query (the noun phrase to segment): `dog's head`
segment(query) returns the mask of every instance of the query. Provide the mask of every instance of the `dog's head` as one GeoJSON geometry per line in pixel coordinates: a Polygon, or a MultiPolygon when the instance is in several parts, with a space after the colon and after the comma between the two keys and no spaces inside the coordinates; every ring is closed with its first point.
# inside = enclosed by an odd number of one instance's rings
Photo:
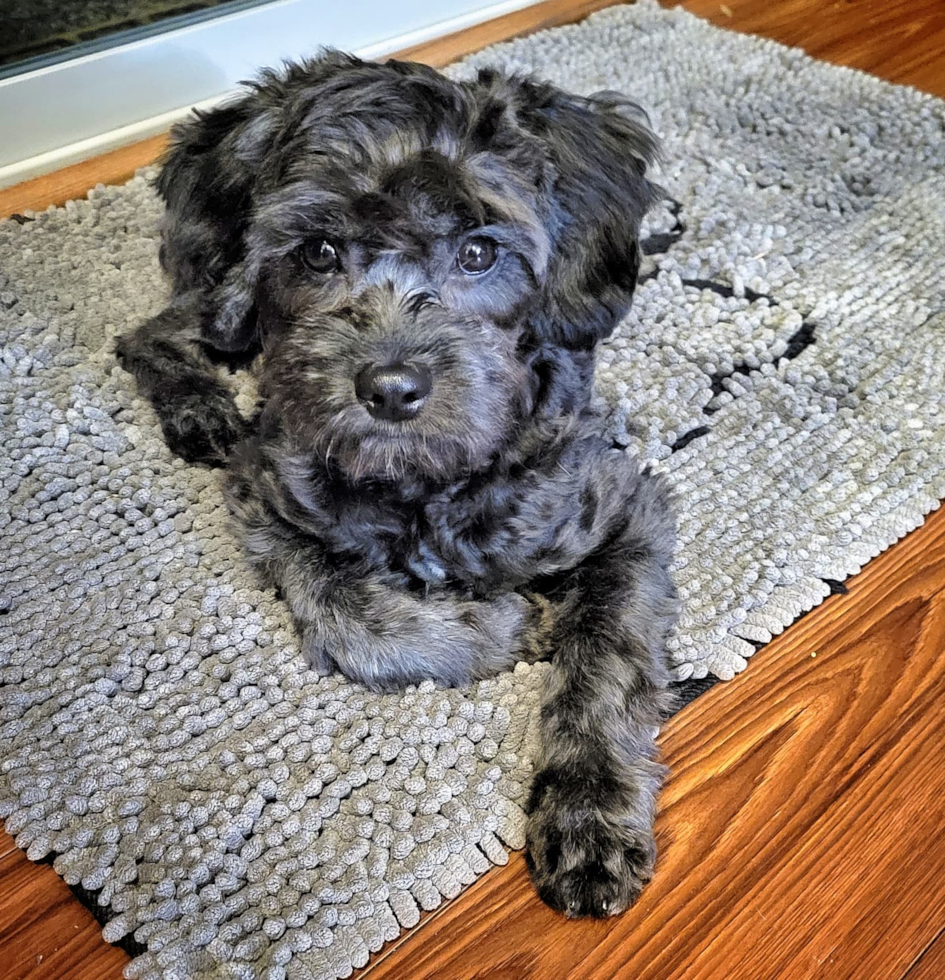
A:
{"type": "Polygon", "coordinates": [[[472,82],[455,83],[423,66],[394,62],[377,66],[331,51],[318,60],[264,75],[242,99],[180,126],[158,184],[168,206],[162,257],[179,293],[199,291],[203,298],[205,341],[222,351],[237,352],[261,343],[264,352],[261,385],[267,408],[307,451],[329,454],[348,476],[397,479],[409,472],[442,479],[486,464],[528,416],[577,411],[588,400],[595,344],[609,334],[629,309],[639,267],[639,224],[656,193],[644,174],[657,149],[635,106],[609,94],[582,99],[533,80],[483,72],[472,82]]]}

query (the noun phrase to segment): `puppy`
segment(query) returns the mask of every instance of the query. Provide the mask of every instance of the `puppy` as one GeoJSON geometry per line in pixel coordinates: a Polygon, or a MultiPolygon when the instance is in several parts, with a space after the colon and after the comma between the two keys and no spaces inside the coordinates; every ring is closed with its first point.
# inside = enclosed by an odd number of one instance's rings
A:
{"type": "Polygon", "coordinates": [[[226,464],[226,495],[249,559],[291,607],[306,658],[317,671],[339,670],[374,690],[392,690],[427,679],[460,686],[535,659],[552,657],[540,718],[542,743],[528,805],[528,861],[543,901],[570,916],[606,916],[625,909],[651,875],[655,854],[652,826],[661,771],[653,737],[669,695],[663,642],[676,610],[669,570],[674,537],[667,486],[602,437],[589,404],[596,346],[628,312],[636,283],[641,219],[657,193],[645,176],[657,148],[637,108],[608,93],[582,99],[537,81],[482,70],[474,81],[453,83],[427,67],[391,61],[380,66],[330,51],[315,60],[264,74],[241,99],[179,126],[157,185],[167,205],[161,256],[175,289],[168,309],[119,341],[118,356],[153,403],[170,447],[189,461],[226,464]],[[258,418],[246,425],[213,361],[257,355],[261,400],[258,418]]]}

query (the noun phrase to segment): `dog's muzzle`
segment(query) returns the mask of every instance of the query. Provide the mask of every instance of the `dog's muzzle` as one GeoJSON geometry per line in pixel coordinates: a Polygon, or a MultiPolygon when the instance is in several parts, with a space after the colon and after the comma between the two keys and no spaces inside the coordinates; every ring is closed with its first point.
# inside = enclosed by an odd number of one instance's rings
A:
{"type": "Polygon", "coordinates": [[[393,422],[400,422],[414,418],[420,413],[432,390],[432,377],[429,369],[422,365],[393,364],[385,366],[369,365],[362,369],[355,378],[355,390],[357,398],[373,418],[393,422]]]}

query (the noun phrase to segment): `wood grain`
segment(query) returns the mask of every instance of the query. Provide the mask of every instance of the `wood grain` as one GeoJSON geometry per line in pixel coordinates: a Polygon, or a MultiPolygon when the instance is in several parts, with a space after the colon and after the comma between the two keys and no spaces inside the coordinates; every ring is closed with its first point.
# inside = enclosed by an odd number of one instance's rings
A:
{"type": "Polygon", "coordinates": [[[0,827],[0,859],[13,852],[16,850],[16,845],[13,837],[0,827]]]}
{"type": "Polygon", "coordinates": [[[869,565],[852,583],[850,595],[834,597],[767,647],[739,680],[714,688],[670,721],[661,742],[673,774],[663,795],[658,834],[662,850],[656,876],[634,909],[609,922],[568,922],[543,906],[533,894],[520,854],[482,880],[380,956],[363,974],[370,980],[486,977],[663,980],[902,977],[945,923],[945,771],[940,750],[945,734],[945,513],[939,511],[925,527],[869,565]]]}
{"type": "Polygon", "coordinates": [[[832,63],[860,69],[894,82],[907,84],[939,96],[945,96],[945,4],[940,0],[733,0],[662,0],[666,6],[681,6],[719,26],[745,33],[759,34],[793,46],[799,46],[813,56],[832,63]]]}
{"type": "Polygon", "coordinates": [[[0,977],[6,980],[117,980],[129,958],[120,950],[103,942],[99,925],[91,914],[74,897],[68,887],[49,866],[31,864],[22,852],[16,851],[0,859],[0,977]]]}
{"type": "Polygon", "coordinates": [[[906,980],[941,980],[945,975],[945,930],[944,928],[913,965],[906,976],[906,980]]]}
{"type": "MultiPolygon", "coordinates": [[[[138,169],[156,162],[167,147],[167,134],[146,139],[52,173],[0,190],[0,218],[33,210],[37,211],[84,196],[95,184],[121,184],[130,179],[138,169]]],[[[476,26],[396,52],[392,57],[419,61],[439,68],[498,41],[580,20],[594,11],[613,4],[614,0],[545,0],[545,1],[476,26]]]]}

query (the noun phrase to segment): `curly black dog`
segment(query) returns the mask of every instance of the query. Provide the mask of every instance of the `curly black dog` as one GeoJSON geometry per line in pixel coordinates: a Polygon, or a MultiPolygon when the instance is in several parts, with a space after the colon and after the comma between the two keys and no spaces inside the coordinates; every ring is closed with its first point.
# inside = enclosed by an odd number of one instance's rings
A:
{"type": "Polygon", "coordinates": [[[174,279],[174,300],[164,312],[119,340],[118,355],[153,402],[170,447],[188,460],[227,464],[226,493],[249,558],[290,605],[308,661],[320,672],[334,667],[371,688],[389,690],[429,678],[454,686],[492,675],[523,659],[553,658],[541,713],[542,746],[529,801],[528,858],[537,890],[547,903],[571,916],[615,914],[632,902],[654,868],[653,818],[661,774],[653,739],[669,694],[663,642],[676,610],[668,568],[675,539],[667,486],[602,437],[589,404],[596,346],[628,312],[638,273],[640,222],[658,192],[645,176],[657,147],[637,108],[610,94],[579,98],[535,80],[482,71],[475,81],[456,83],[423,66],[392,61],[380,66],[330,51],[316,60],[264,74],[241,99],[180,126],[157,184],[167,204],[161,261],[174,279]],[[261,400],[252,424],[243,421],[216,362],[256,354],[261,400]]]}

